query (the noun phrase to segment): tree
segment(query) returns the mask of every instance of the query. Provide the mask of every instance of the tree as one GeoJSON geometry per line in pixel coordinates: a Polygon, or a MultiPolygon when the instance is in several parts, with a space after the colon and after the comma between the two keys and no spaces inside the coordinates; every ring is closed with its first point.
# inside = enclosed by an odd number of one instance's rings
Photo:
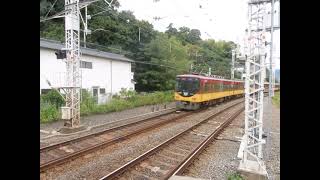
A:
{"type": "Polygon", "coordinates": [[[190,62],[188,58],[187,49],[177,38],[173,37],[169,38],[169,36],[165,33],[158,33],[153,40],[145,46],[145,56],[149,61],[151,63],[157,65],[143,65],[149,67],[136,74],[135,78],[137,82],[136,90],[148,90],[152,91],[157,90],[164,90],[173,89],[175,81],[175,76],[182,73],[187,72],[190,62]],[[171,48],[169,47],[171,43],[171,48]]]}
{"type": "Polygon", "coordinates": [[[191,29],[187,36],[187,41],[192,44],[194,44],[198,42],[200,39],[201,41],[201,34],[200,30],[196,29],[192,29],[192,31],[191,29]]]}
{"type": "Polygon", "coordinates": [[[178,34],[178,30],[175,28],[174,28],[172,23],[170,23],[169,26],[168,25],[166,32],[165,30],[166,35],[167,33],[170,39],[171,36],[176,36],[178,34]]]}
{"type": "MultiPolygon", "coordinates": [[[[88,28],[92,30],[92,34],[87,36],[87,47],[105,51],[123,54],[138,62],[134,64],[135,74],[134,78],[137,83],[135,87],[137,91],[147,91],[168,90],[174,88],[175,78],[177,74],[188,73],[191,62],[196,72],[208,73],[209,66],[212,70],[212,74],[228,77],[230,75],[231,59],[231,51],[236,45],[232,42],[209,40],[201,40],[201,32],[197,29],[193,29],[183,26],[177,29],[171,22],[164,33],[159,32],[154,29],[153,25],[146,21],[136,19],[132,11],[118,11],[120,5],[118,1],[114,1],[111,8],[107,8],[107,4],[103,1],[98,1],[88,7],[88,14],[92,15],[92,19],[89,22],[88,28]],[[140,42],[139,39],[139,28],[140,30],[140,42]],[[93,44],[98,44],[98,46],[92,45],[93,44]],[[101,31],[96,29],[103,29],[101,31]]],[[[64,41],[64,22],[63,18],[59,18],[40,23],[40,36],[46,38],[64,41]]],[[[40,0],[40,17],[45,17],[55,0],[40,0]]],[[[64,1],[57,1],[48,15],[49,16],[61,12],[64,8],[64,1]]]]}

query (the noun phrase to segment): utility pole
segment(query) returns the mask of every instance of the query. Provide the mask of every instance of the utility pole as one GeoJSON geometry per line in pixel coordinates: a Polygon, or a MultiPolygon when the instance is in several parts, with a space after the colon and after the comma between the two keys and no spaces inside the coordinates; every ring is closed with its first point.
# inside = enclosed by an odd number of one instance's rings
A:
{"type": "Polygon", "coordinates": [[[231,74],[231,79],[234,79],[234,73],[235,67],[234,69],[235,61],[235,50],[232,50],[232,61],[231,74]]]}
{"type": "Polygon", "coordinates": [[[85,8],[85,18],[84,31],[83,36],[84,34],[84,47],[86,47],[86,42],[87,28],[87,23],[88,25],[87,20],[88,20],[87,15],[87,5],[85,8]]]}
{"type": "Polygon", "coordinates": [[[269,69],[270,67],[269,78],[269,98],[272,98],[274,94],[273,87],[274,80],[273,71],[273,34],[274,18],[274,0],[271,0],[271,33],[270,31],[271,35],[270,50],[270,62],[269,69]]]}
{"type": "Polygon", "coordinates": [[[140,41],[140,26],[139,28],[139,43],[140,41]]]}
{"type": "Polygon", "coordinates": [[[264,17],[266,17],[266,0],[249,0],[248,5],[248,32],[249,36],[248,39],[249,51],[247,55],[246,64],[245,95],[245,133],[243,141],[244,146],[242,159],[240,162],[239,170],[267,176],[267,174],[263,158],[262,145],[266,143],[262,138],[263,128],[263,107],[264,89],[265,67],[265,30],[264,17]]]}
{"type": "Polygon", "coordinates": [[[74,128],[80,126],[80,88],[81,84],[80,65],[80,19],[79,15],[80,11],[79,4],[79,0],[65,0],[65,8],[66,12],[65,19],[65,38],[66,60],[67,73],[66,80],[66,85],[65,89],[66,93],[66,107],[62,107],[62,117],[65,121],[64,126],[68,128],[74,128]]]}

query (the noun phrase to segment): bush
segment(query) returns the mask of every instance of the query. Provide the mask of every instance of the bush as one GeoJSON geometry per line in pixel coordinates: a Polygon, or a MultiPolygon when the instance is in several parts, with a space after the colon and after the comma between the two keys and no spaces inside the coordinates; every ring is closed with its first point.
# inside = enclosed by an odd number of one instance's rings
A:
{"type": "Polygon", "coordinates": [[[61,115],[59,108],[65,104],[65,102],[64,100],[58,92],[54,90],[50,90],[47,94],[42,94],[40,97],[40,122],[43,123],[54,121],[59,119],[61,115]]]}
{"type": "MultiPolygon", "coordinates": [[[[147,105],[159,104],[173,101],[173,91],[157,92],[146,94],[139,94],[135,91],[131,90],[122,89],[118,95],[114,95],[112,99],[107,103],[102,105],[98,105],[95,100],[88,91],[82,89],[82,99],[80,107],[81,116],[86,116],[86,115],[103,113],[119,111],[136,107],[147,105]]],[[[40,100],[41,100],[40,105],[41,112],[40,113],[40,122],[48,122],[57,120],[60,116],[60,108],[64,103],[63,98],[56,92],[51,92],[42,96],[40,100]]]]}
{"type": "Polygon", "coordinates": [[[228,180],[244,180],[244,179],[241,175],[237,173],[234,173],[228,176],[228,180]]]}
{"type": "Polygon", "coordinates": [[[40,122],[43,123],[54,121],[59,119],[60,115],[60,113],[58,109],[55,107],[57,106],[47,102],[40,102],[40,122]]]}
{"type": "Polygon", "coordinates": [[[50,105],[55,105],[56,108],[58,108],[64,105],[65,103],[64,99],[61,96],[56,90],[51,90],[46,94],[44,94],[39,97],[43,100],[43,101],[52,104],[50,105]]]}

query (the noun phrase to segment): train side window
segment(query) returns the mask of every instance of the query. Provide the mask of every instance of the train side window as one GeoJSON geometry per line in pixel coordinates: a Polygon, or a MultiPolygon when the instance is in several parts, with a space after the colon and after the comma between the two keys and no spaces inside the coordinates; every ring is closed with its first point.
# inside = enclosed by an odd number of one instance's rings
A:
{"type": "Polygon", "coordinates": [[[216,91],[219,92],[220,90],[220,83],[218,82],[216,82],[216,91]]]}

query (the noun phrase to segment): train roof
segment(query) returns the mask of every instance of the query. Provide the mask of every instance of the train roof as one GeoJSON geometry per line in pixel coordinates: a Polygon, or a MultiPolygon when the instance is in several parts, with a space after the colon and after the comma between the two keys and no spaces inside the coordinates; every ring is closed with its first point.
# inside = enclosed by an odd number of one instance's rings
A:
{"type": "Polygon", "coordinates": [[[245,82],[243,81],[235,80],[223,79],[211,77],[200,75],[188,74],[184,74],[182,75],[177,75],[177,77],[191,77],[203,79],[214,80],[222,81],[235,82],[245,82]]]}

